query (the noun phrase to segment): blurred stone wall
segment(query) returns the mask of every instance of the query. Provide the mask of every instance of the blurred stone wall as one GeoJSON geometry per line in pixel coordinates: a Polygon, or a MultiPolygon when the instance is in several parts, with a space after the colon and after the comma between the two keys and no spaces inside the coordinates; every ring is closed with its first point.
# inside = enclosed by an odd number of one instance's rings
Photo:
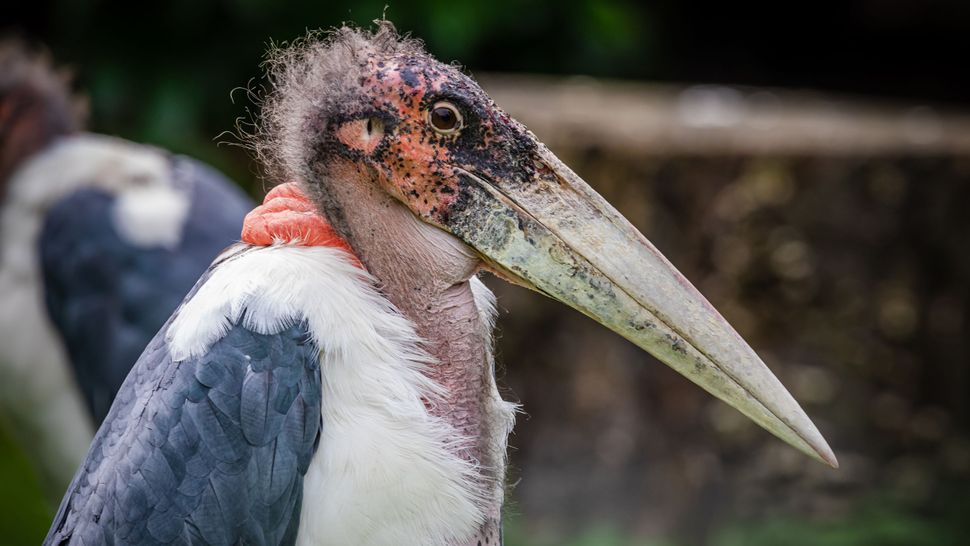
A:
{"type": "Polygon", "coordinates": [[[702,543],[719,524],[784,516],[823,521],[846,516],[863,504],[886,499],[918,512],[931,511],[970,485],[970,351],[967,322],[970,305],[970,127],[967,116],[916,105],[879,105],[809,94],[707,87],[680,90],[576,80],[560,81],[485,76],[482,82],[500,105],[533,129],[556,153],[645,233],[736,327],[803,404],[840,458],[841,470],[831,470],[797,453],[627,342],[579,314],[540,296],[489,278],[500,299],[499,360],[507,396],[525,404],[511,443],[514,487],[512,509],[531,533],[561,537],[589,525],[610,524],[642,536],[674,536],[689,543],[702,543]]]}

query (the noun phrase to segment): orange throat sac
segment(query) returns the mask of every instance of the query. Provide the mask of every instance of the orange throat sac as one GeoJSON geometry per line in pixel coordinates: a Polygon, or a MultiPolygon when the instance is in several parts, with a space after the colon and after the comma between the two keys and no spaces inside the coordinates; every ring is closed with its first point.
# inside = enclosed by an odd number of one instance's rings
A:
{"type": "Polygon", "coordinates": [[[349,244],[337,234],[326,218],[321,215],[313,203],[309,200],[296,183],[284,183],[272,189],[266,196],[262,204],[251,211],[245,218],[241,235],[242,242],[256,246],[270,246],[276,244],[286,244],[300,246],[321,246],[339,248],[353,256],[355,265],[362,267],[349,244]]]}

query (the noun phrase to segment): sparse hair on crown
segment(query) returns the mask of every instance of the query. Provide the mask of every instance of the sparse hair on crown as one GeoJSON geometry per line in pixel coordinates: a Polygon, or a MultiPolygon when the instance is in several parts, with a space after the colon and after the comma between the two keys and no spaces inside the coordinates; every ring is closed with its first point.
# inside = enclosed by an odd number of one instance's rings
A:
{"type": "Polygon", "coordinates": [[[328,31],[313,31],[289,44],[271,45],[264,64],[269,90],[260,101],[261,110],[256,131],[248,136],[243,130],[243,140],[249,142],[272,184],[308,179],[309,155],[315,143],[312,134],[320,132],[326,125],[328,115],[351,98],[348,94],[358,87],[362,69],[371,56],[390,57],[400,55],[425,55],[423,43],[406,35],[400,35],[390,21],[377,20],[373,30],[345,26],[328,31]]]}

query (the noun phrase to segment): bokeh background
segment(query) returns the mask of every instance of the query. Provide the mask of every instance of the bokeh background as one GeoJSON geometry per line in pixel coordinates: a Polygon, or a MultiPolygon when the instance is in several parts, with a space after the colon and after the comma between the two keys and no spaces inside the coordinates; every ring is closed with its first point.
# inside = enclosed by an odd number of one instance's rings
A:
{"type": "MultiPolygon", "coordinates": [[[[460,61],[496,98],[639,227],[723,312],[802,401],[838,454],[843,467],[835,472],[802,457],[623,340],[583,317],[535,294],[490,281],[501,302],[499,351],[505,396],[523,402],[525,411],[511,441],[512,487],[506,540],[509,545],[962,545],[970,529],[970,327],[970,70],[970,6],[963,0],[735,3],[562,0],[295,2],[252,0],[139,2],[62,0],[54,2],[17,2],[0,9],[0,30],[45,43],[90,98],[90,129],[164,147],[211,162],[257,197],[265,186],[255,165],[230,135],[237,119],[251,120],[254,112],[243,88],[260,88],[260,62],[267,45],[348,21],[364,24],[383,15],[423,40],[440,59],[460,61]]],[[[28,460],[0,433],[0,544],[38,544],[54,510],[42,502],[28,460]]]]}

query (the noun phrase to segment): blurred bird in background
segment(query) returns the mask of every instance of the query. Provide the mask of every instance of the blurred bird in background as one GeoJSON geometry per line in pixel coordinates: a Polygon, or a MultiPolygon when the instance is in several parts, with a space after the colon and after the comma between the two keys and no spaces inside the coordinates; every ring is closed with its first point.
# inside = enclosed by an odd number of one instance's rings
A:
{"type": "Polygon", "coordinates": [[[476,275],[483,269],[575,308],[636,344],[799,450],[834,467],[835,456],[806,414],[750,347],[688,281],[635,228],[519,123],[498,108],[470,77],[428,55],[418,41],[400,37],[387,21],[372,32],[343,27],[320,41],[313,37],[275,55],[270,63],[273,91],[265,100],[256,148],[276,179],[299,181],[277,187],[246,221],[242,242],[220,256],[142,355],[119,394],[55,517],[46,544],[496,545],[501,544],[507,445],[515,410],[496,390],[493,355],[494,297],[476,275]]]}
{"type": "Polygon", "coordinates": [[[244,215],[252,206],[248,198],[219,172],[195,160],[117,138],[84,132],[84,102],[70,91],[66,74],[55,69],[47,55],[13,39],[0,44],[0,267],[0,413],[35,463],[51,500],[59,499],[134,361],[199,276],[223,248],[238,239],[244,215]]]}

